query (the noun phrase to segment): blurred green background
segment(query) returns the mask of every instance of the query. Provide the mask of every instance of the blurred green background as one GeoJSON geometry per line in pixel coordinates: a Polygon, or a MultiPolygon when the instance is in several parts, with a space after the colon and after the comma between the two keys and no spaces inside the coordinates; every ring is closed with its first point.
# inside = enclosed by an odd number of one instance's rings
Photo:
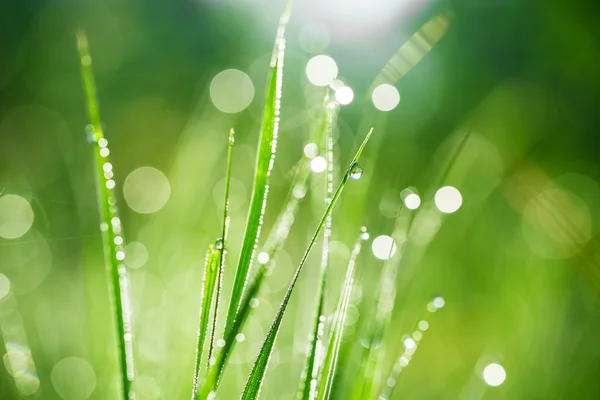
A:
{"type": "MultiPolygon", "coordinates": [[[[401,335],[411,332],[431,297],[443,295],[447,306],[429,317],[431,327],[398,384],[396,399],[600,399],[599,204],[598,140],[600,85],[600,31],[593,3],[511,0],[402,1],[300,0],[295,4],[287,35],[281,127],[262,244],[283,204],[324,91],[309,84],[304,68],[315,54],[329,54],[337,63],[341,79],[355,91],[354,101],[341,109],[335,136],[337,178],[371,125],[375,136],[364,154],[365,178],[349,184],[334,215],[329,306],[333,308],[350,250],[361,224],[368,225],[371,236],[390,235],[402,189],[416,187],[423,203],[415,212],[420,228],[409,240],[398,277],[397,298],[390,334],[385,340],[386,363],[391,363],[401,349],[401,335]],[[369,88],[388,61],[423,24],[441,12],[453,13],[446,34],[397,84],[402,102],[391,112],[378,111],[371,101],[369,88]],[[444,215],[434,210],[433,201],[437,188],[450,184],[461,191],[464,203],[456,213],[444,215]],[[492,362],[503,364],[507,380],[498,387],[488,387],[481,376],[483,366],[492,362]],[[453,163],[449,162],[467,133],[469,137],[453,163]]],[[[137,243],[126,252],[131,278],[138,399],[186,399],[190,395],[204,251],[218,237],[224,186],[226,137],[230,126],[237,130],[233,175],[230,246],[224,293],[230,291],[251,193],[255,151],[269,57],[282,4],[275,1],[68,1],[4,2],[0,14],[0,327],[5,367],[0,372],[1,399],[117,399],[115,344],[99,234],[91,149],[85,139],[86,117],[74,31],[81,26],[88,32],[101,105],[115,173],[126,240],[137,243]],[[249,106],[240,113],[225,113],[214,107],[209,90],[213,77],[227,68],[247,73],[255,93],[249,106]]],[[[291,276],[323,211],[323,174],[316,175],[275,270],[270,276],[224,377],[218,398],[237,398],[291,276]]],[[[291,300],[268,372],[262,399],[293,398],[302,368],[320,254],[316,248],[291,300]]],[[[360,283],[348,323],[336,398],[342,399],[360,360],[360,341],[372,315],[382,262],[374,257],[369,240],[359,260],[360,283]]],[[[225,103],[248,92],[226,91],[225,103]]]]}

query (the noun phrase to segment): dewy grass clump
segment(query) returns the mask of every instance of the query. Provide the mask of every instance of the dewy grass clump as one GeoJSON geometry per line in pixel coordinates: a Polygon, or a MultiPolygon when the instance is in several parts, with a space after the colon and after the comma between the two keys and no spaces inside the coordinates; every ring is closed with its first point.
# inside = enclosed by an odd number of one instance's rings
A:
{"type": "MultiPolygon", "coordinates": [[[[229,224],[229,198],[233,157],[234,131],[230,130],[226,166],[226,179],[222,228],[206,251],[200,300],[196,349],[194,368],[190,385],[191,400],[217,398],[220,382],[238,338],[252,309],[251,305],[274,266],[308,188],[310,162],[303,158],[298,164],[288,198],[258,258],[259,266],[253,267],[267,206],[270,176],[275,160],[279,130],[285,48],[285,28],[290,16],[289,2],[280,20],[268,76],[251,200],[239,259],[235,271],[226,268],[229,224]],[[234,276],[232,291],[227,299],[228,309],[222,308],[223,301],[222,284],[225,275],[234,276]],[[223,329],[218,322],[225,311],[223,329]]],[[[359,160],[374,130],[369,131],[346,169],[342,170],[340,182],[334,191],[335,162],[333,136],[339,105],[326,91],[320,110],[321,119],[316,122],[310,143],[316,142],[325,158],[327,171],[325,182],[324,211],[298,264],[257,355],[241,395],[241,399],[250,400],[259,398],[280,329],[297,282],[310,254],[323,232],[323,240],[319,274],[313,278],[317,289],[304,370],[294,385],[299,386],[298,399],[330,399],[336,390],[336,371],[342,359],[340,355],[352,291],[357,279],[358,258],[362,244],[369,236],[365,228],[357,229],[358,238],[350,256],[332,319],[325,305],[325,297],[329,284],[329,247],[334,223],[333,210],[350,181],[360,179],[364,172],[359,160]]],[[[114,193],[113,167],[109,162],[109,150],[102,130],[90,55],[85,34],[79,31],[77,38],[90,125],[87,129],[88,140],[93,146],[101,230],[117,335],[120,375],[120,397],[125,400],[136,397],[132,387],[134,371],[127,274],[124,264],[124,241],[114,193]]],[[[407,365],[428,323],[423,319],[413,334],[404,341],[406,351],[399,356],[391,369],[382,365],[376,346],[366,353],[361,374],[355,380],[355,387],[344,396],[365,399],[373,398],[377,391],[380,399],[388,399],[401,371],[407,365]],[[382,388],[374,379],[386,371],[390,377],[382,388]]],[[[372,342],[382,341],[392,308],[379,305],[376,310],[371,337],[372,342]]],[[[395,280],[400,257],[392,258],[391,252],[382,274],[382,294],[386,289],[385,285],[395,280]]],[[[405,219],[398,219],[396,230],[408,231],[405,219]]]]}

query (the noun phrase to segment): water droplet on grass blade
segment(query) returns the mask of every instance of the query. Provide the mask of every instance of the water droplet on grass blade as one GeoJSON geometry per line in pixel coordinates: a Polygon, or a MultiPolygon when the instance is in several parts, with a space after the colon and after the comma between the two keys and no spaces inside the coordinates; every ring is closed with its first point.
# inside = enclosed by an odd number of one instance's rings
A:
{"type": "Polygon", "coordinates": [[[361,165],[357,162],[356,162],[351,166],[350,171],[350,178],[356,180],[360,179],[363,173],[363,169],[361,165]]]}
{"type": "Polygon", "coordinates": [[[215,248],[218,250],[222,250],[223,248],[223,240],[222,238],[218,238],[215,242],[215,248]]]}
{"type": "Polygon", "coordinates": [[[88,143],[92,144],[96,143],[96,136],[92,125],[90,124],[85,127],[86,138],[88,142],[88,143]]]}

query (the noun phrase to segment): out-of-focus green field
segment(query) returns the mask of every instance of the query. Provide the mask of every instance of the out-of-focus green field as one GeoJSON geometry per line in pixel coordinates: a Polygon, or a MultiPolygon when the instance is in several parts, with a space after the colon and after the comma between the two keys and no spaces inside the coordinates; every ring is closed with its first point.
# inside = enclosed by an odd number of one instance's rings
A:
{"type": "MultiPolygon", "coordinates": [[[[379,0],[372,2],[326,0],[319,2],[298,0],[288,30],[279,139],[261,245],[282,207],[325,91],[309,82],[305,71],[308,60],[323,53],[336,60],[340,78],[355,91],[353,103],[341,107],[335,139],[336,182],[371,125],[374,137],[363,154],[364,178],[349,183],[334,213],[327,308],[333,311],[353,243],[362,224],[368,226],[371,238],[391,234],[402,189],[415,187],[423,202],[415,212],[416,236],[409,239],[396,284],[396,306],[384,345],[385,364],[390,366],[402,349],[402,334],[411,333],[431,298],[443,296],[446,307],[427,317],[430,326],[394,392],[397,399],[600,399],[600,320],[599,283],[600,173],[598,165],[600,26],[584,2],[534,4],[524,0],[430,2],[379,0]],[[444,37],[396,83],[402,101],[390,112],[375,109],[369,89],[387,62],[423,24],[442,12],[453,14],[444,37]],[[458,212],[447,214],[435,211],[435,191],[448,184],[459,189],[463,202],[458,212]],[[498,387],[488,386],[481,375],[485,365],[498,362],[506,370],[506,380],[498,387]]],[[[137,400],[190,398],[204,253],[220,232],[228,130],[236,127],[231,196],[231,230],[223,294],[230,293],[252,189],[253,170],[268,64],[282,3],[274,1],[50,1],[2,4],[0,19],[0,347],[5,366],[0,369],[0,399],[117,399],[115,339],[102,253],[91,150],[83,130],[87,123],[75,38],[76,28],[86,28],[94,61],[101,112],[109,142],[127,247],[126,262],[130,271],[137,400]],[[244,86],[210,87],[214,77],[228,68],[243,71],[249,78],[244,86]]],[[[313,173],[309,191],[272,275],[268,279],[224,375],[217,398],[238,398],[291,276],[323,211],[324,173],[313,173]]],[[[302,274],[287,311],[266,378],[262,399],[290,399],[296,395],[313,315],[320,254],[318,245],[302,274]]],[[[374,256],[370,239],[356,263],[360,281],[350,307],[334,398],[348,399],[375,306],[383,262],[374,256]]]]}

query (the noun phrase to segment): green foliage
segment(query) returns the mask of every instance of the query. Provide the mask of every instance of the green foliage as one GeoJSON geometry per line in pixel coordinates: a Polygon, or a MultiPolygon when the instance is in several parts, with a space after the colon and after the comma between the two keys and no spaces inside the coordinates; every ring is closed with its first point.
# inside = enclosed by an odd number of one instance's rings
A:
{"type": "Polygon", "coordinates": [[[82,75],[90,124],[87,128],[88,140],[93,146],[96,181],[96,188],[100,213],[100,227],[104,251],[104,258],[108,276],[117,334],[117,349],[120,367],[121,394],[124,400],[134,396],[131,390],[131,385],[134,378],[134,371],[130,312],[127,271],[123,261],[125,256],[123,233],[114,191],[115,182],[112,178],[114,173],[112,166],[109,162],[109,154],[108,143],[104,136],[100,120],[100,115],[96,95],[96,88],[91,65],[92,61],[85,32],[79,31],[77,35],[77,42],[80,58],[82,75]]]}
{"type": "Polygon", "coordinates": [[[316,229],[287,289],[282,302],[273,321],[246,383],[242,397],[245,400],[258,398],[265,376],[269,360],[271,356],[277,335],[292,292],[302,269],[324,226],[326,221],[333,209],[352,173],[357,171],[358,161],[371,135],[372,130],[370,130],[357,152],[345,173],[338,187],[334,193],[328,206],[316,229]]]}

